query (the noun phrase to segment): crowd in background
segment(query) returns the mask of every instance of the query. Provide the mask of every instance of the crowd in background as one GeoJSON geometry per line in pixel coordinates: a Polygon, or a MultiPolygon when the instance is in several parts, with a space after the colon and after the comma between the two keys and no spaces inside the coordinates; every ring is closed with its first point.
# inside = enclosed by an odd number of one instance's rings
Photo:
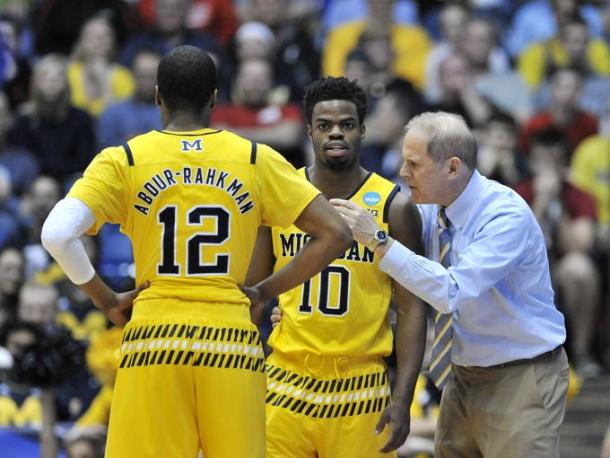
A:
{"type": "MultiPolygon", "coordinates": [[[[531,206],[545,234],[558,306],[567,317],[570,360],[579,378],[595,377],[610,367],[610,3],[605,1],[547,0],[471,0],[467,1],[359,0],[0,0],[0,342],[14,362],[12,369],[4,369],[0,385],[0,427],[38,427],[43,420],[44,393],[52,390],[55,418],[85,426],[105,424],[111,394],[119,335],[83,294],[68,281],[40,244],[41,226],[49,212],[100,149],[121,144],[136,135],[163,127],[154,98],[157,65],[162,55],[177,45],[192,44],[211,53],[220,73],[219,103],[212,114],[211,127],[232,131],[275,148],[298,168],[313,161],[300,103],[306,86],[322,75],[345,76],[358,81],[368,95],[367,129],[361,164],[400,184],[402,130],[410,118],[425,110],[444,110],[462,115],[479,140],[478,168],[481,173],[515,189],[531,206]],[[57,346],[57,360],[47,361],[48,374],[33,374],[27,359],[49,345],[57,346]],[[71,362],[60,374],[53,370],[56,361],[71,362]]],[[[85,243],[100,273],[114,288],[127,289],[134,283],[130,244],[115,227],[109,226],[85,243]]],[[[88,428],[86,433],[67,435],[68,446],[101,449],[100,430],[88,428]]],[[[424,382],[414,409],[425,417],[429,401],[424,382]]]]}

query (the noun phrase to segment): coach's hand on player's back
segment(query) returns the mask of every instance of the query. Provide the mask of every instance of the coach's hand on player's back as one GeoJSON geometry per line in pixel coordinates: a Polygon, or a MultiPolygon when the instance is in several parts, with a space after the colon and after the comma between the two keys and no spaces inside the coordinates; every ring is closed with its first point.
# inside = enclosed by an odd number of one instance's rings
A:
{"type": "Polygon", "coordinates": [[[378,423],[375,430],[375,434],[380,434],[389,422],[391,434],[389,439],[380,451],[386,453],[397,449],[405,442],[410,431],[410,413],[409,409],[410,403],[399,400],[393,400],[384,410],[378,423]]]}

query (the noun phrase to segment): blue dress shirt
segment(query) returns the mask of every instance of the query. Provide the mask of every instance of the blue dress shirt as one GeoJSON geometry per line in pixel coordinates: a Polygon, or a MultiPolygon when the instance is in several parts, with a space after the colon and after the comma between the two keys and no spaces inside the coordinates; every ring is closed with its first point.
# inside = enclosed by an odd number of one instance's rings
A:
{"type": "Polygon", "coordinates": [[[511,189],[485,177],[475,171],[466,188],[446,210],[452,236],[451,255],[452,265],[447,269],[431,259],[439,259],[439,242],[436,234],[438,205],[420,205],[424,230],[424,242],[428,259],[417,254],[395,241],[380,262],[380,268],[408,289],[442,313],[453,313],[452,363],[464,366],[489,366],[537,356],[555,348],[564,342],[566,335],[564,317],[555,306],[546,250],[542,232],[527,203],[511,189]]]}

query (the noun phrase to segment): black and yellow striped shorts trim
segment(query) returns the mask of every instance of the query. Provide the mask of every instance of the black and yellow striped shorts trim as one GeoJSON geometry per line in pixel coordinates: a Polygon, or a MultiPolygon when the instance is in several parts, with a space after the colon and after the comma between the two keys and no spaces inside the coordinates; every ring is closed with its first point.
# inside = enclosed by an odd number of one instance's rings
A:
{"type": "Polygon", "coordinates": [[[386,371],[382,371],[353,377],[322,380],[313,377],[300,375],[280,367],[266,364],[267,386],[266,403],[271,406],[283,408],[313,418],[333,418],[381,412],[390,402],[390,391],[386,371]]]}
{"type": "Polygon", "coordinates": [[[119,368],[124,369],[143,366],[164,365],[203,366],[205,367],[250,370],[256,372],[264,372],[264,356],[258,331],[229,327],[220,327],[170,323],[129,326],[123,335],[119,368]]]}

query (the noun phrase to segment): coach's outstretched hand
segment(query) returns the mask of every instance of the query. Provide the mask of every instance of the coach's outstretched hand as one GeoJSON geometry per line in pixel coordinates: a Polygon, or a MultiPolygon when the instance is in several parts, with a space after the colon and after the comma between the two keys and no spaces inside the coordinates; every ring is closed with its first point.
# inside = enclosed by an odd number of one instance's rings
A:
{"type": "Polygon", "coordinates": [[[380,434],[388,423],[391,429],[391,436],[384,446],[380,451],[386,453],[397,449],[405,442],[410,431],[410,418],[409,403],[403,402],[399,400],[394,400],[385,408],[377,425],[375,431],[376,434],[380,434]]]}

